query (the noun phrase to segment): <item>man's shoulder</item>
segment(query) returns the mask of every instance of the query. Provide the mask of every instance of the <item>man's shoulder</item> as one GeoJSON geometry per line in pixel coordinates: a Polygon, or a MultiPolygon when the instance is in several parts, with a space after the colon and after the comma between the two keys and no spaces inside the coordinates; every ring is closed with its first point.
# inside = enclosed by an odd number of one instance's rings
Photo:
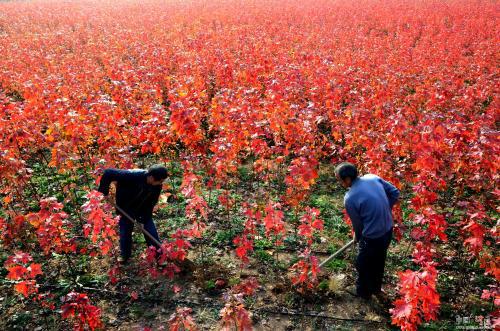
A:
{"type": "Polygon", "coordinates": [[[370,174],[366,174],[361,177],[360,178],[360,179],[369,181],[372,180],[377,180],[381,178],[377,175],[373,174],[368,173],[370,174]]]}
{"type": "Polygon", "coordinates": [[[131,178],[136,179],[142,179],[146,177],[147,171],[143,169],[127,169],[125,170],[124,170],[126,175],[131,178]]]}
{"type": "Polygon", "coordinates": [[[135,169],[128,169],[124,171],[128,171],[126,172],[133,174],[146,174],[147,172],[147,170],[138,168],[133,168],[135,169]]]}
{"type": "Polygon", "coordinates": [[[131,179],[142,178],[146,175],[147,171],[143,169],[125,169],[109,168],[105,170],[105,173],[114,174],[112,175],[118,176],[122,179],[131,179]]]}
{"type": "Polygon", "coordinates": [[[371,174],[367,174],[357,178],[354,183],[346,194],[345,200],[351,200],[356,201],[362,198],[373,189],[373,182],[378,181],[380,177],[376,175],[371,174]]]}

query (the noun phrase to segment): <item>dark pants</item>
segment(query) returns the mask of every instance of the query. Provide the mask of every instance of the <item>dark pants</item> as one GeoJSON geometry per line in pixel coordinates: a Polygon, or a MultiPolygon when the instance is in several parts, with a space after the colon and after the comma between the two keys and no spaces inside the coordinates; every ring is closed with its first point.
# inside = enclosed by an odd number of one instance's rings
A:
{"type": "MultiPolygon", "coordinates": [[[[122,216],[119,221],[120,237],[120,247],[122,259],[126,259],[130,258],[132,249],[132,232],[135,225],[125,217],[122,216]]],[[[144,221],[144,229],[147,231],[155,238],[159,241],[159,237],[154,223],[152,219],[149,218],[144,221]]],[[[158,248],[156,244],[152,241],[145,235],[144,235],[148,247],[153,246],[158,248]]]]}
{"type": "Polygon", "coordinates": [[[387,252],[392,236],[392,229],[381,237],[373,239],[367,238],[362,238],[359,242],[359,252],[356,261],[356,268],[358,272],[358,277],[356,283],[356,289],[357,295],[364,298],[368,298],[373,294],[378,294],[381,290],[382,281],[384,273],[385,263],[387,252]]]}

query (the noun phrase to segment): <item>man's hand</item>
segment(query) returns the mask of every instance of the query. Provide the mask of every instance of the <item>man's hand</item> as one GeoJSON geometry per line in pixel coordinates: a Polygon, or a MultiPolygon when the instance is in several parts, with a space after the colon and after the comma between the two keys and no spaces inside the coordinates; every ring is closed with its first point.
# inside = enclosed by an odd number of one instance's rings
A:
{"type": "Polygon", "coordinates": [[[113,196],[112,195],[109,195],[105,196],[106,201],[113,206],[115,205],[115,200],[113,196]]]}

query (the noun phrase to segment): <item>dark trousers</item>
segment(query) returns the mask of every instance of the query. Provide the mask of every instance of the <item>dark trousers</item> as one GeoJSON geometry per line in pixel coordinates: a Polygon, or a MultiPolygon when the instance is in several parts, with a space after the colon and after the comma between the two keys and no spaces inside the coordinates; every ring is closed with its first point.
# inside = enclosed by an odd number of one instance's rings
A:
{"type": "MultiPolygon", "coordinates": [[[[132,249],[132,232],[135,225],[129,220],[126,217],[122,216],[119,221],[120,239],[120,247],[122,259],[126,259],[130,258],[132,249]]],[[[159,241],[159,237],[154,223],[152,218],[147,218],[144,223],[144,229],[147,231],[155,238],[159,241]]],[[[152,241],[145,235],[144,235],[148,247],[153,246],[158,248],[156,244],[152,241]]]]}
{"type": "Polygon", "coordinates": [[[391,230],[379,238],[371,239],[362,237],[359,243],[359,252],[356,261],[356,268],[358,273],[358,277],[356,283],[356,291],[358,296],[365,298],[369,298],[372,294],[376,294],[380,292],[384,273],[385,263],[387,252],[392,236],[392,227],[391,230]]]}

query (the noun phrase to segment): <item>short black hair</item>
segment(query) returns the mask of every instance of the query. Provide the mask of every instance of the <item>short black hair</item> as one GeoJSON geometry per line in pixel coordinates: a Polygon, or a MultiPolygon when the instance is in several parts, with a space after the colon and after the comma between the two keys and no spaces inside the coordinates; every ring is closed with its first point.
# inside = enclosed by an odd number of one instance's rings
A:
{"type": "Polygon", "coordinates": [[[153,176],[153,177],[156,181],[160,180],[165,179],[168,177],[168,171],[166,167],[159,165],[154,165],[148,168],[147,176],[153,176]]]}
{"type": "Polygon", "coordinates": [[[335,170],[335,174],[337,175],[343,180],[347,178],[351,178],[351,180],[355,180],[358,176],[358,172],[356,167],[354,164],[347,162],[342,162],[337,166],[335,170]]]}

